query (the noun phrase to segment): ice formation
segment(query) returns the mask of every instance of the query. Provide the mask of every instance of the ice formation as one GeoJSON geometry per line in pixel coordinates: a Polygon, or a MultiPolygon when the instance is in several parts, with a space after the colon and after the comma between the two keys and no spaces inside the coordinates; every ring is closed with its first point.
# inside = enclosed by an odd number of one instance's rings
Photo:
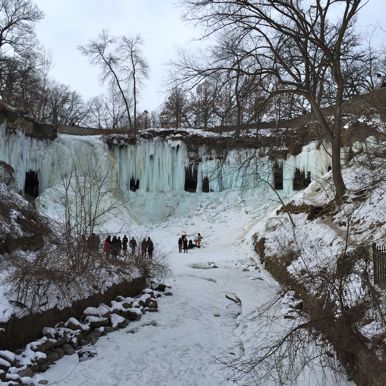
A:
{"type": "Polygon", "coordinates": [[[201,144],[193,158],[185,143],[181,140],[156,138],[150,139],[139,139],[136,144],[115,144],[108,146],[101,136],[76,136],[60,134],[55,140],[41,140],[27,137],[21,129],[8,133],[4,123],[0,127],[0,160],[14,167],[17,190],[24,191],[27,173],[32,171],[32,179],[36,173],[39,184],[37,193],[41,193],[59,183],[63,175],[69,175],[74,160],[81,164],[89,164],[109,172],[109,185],[128,195],[132,191],[155,193],[166,192],[215,192],[253,188],[258,189],[266,189],[267,182],[281,191],[285,195],[290,195],[294,189],[294,179],[296,174],[304,179],[318,178],[327,172],[330,164],[328,153],[323,146],[313,142],[303,147],[302,152],[296,156],[289,155],[284,159],[270,160],[264,149],[259,149],[258,153],[253,149],[230,149],[225,156],[201,144]],[[277,183],[273,170],[276,165],[279,169],[281,182],[277,183]]]}

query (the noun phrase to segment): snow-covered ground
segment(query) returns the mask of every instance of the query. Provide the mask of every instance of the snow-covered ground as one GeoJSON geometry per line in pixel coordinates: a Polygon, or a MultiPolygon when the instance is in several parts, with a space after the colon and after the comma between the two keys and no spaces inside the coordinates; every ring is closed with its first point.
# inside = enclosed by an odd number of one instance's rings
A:
{"type": "MultiPolygon", "coordinates": [[[[222,364],[245,354],[267,337],[285,328],[287,320],[280,316],[263,332],[258,324],[256,316],[257,308],[274,297],[281,289],[271,276],[258,265],[254,267],[249,264],[257,258],[252,246],[251,238],[256,222],[266,216],[267,205],[264,210],[255,198],[247,200],[236,193],[186,196],[185,199],[186,214],[168,218],[160,223],[151,225],[131,226],[130,234],[150,235],[156,244],[156,248],[166,254],[173,273],[165,282],[171,285],[172,296],[159,298],[159,313],[146,313],[139,322],[133,322],[126,328],[101,337],[94,347],[98,355],[89,360],[80,363],[77,355],[66,356],[53,365],[43,376],[52,385],[197,385],[220,385],[233,384],[232,370],[222,364]],[[177,252],[177,238],[185,231],[190,239],[199,232],[204,236],[202,248],[190,250],[187,254],[177,252]],[[240,305],[228,298],[241,299],[240,305]]],[[[332,385],[339,381],[316,367],[313,372],[305,371],[295,385],[332,385]]],[[[122,224],[110,220],[109,227],[112,232],[121,228],[122,224]]],[[[246,377],[238,383],[246,385],[255,383],[251,377],[246,377]]],[[[264,381],[264,385],[278,385],[272,373],[272,379],[264,381]]],[[[344,380],[340,380],[342,385],[349,384],[344,380]]]]}

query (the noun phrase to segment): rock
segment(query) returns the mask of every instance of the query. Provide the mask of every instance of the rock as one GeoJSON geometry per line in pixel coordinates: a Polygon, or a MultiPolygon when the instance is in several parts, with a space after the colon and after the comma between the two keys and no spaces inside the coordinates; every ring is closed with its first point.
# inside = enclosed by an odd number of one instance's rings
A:
{"type": "Polygon", "coordinates": [[[11,363],[7,360],[2,358],[0,358],[0,370],[6,371],[11,367],[11,363]]]}
{"type": "Polygon", "coordinates": [[[129,321],[127,320],[125,320],[125,321],[117,325],[117,328],[120,329],[127,327],[129,325],[129,321]]]}
{"type": "Polygon", "coordinates": [[[167,287],[165,284],[159,284],[154,288],[153,289],[157,291],[164,292],[167,287]]]}
{"type": "Polygon", "coordinates": [[[47,339],[43,342],[38,344],[32,348],[35,351],[47,352],[47,351],[56,346],[57,342],[57,340],[55,339],[47,339]]]}
{"type": "Polygon", "coordinates": [[[91,328],[94,329],[107,326],[111,323],[110,322],[108,318],[98,317],[91,316],[87,316],[86,320],[90,325],[91,328]]]}
{"type": "Polygon", "coordinates": [[[33,363],[30,367],[33,373],[39,372],[39,365],[37,363],[33,363]]]}
{"type": "Polygon", "coordinates": [[[96,350],[91,349],[87,348],[89,349],[83,349],[79,351],[78,351],[77,355],[78,353],[79,362],[82,362],[91,359],[97,355],[97,354],[96,350]]]}
{"type": "Polygon", "coordinates": [[[98,339],[95,335],[91,334],[85,338],[86,342],[87,340],[87,344],[89,343],[93,345],[96,344],[96,343],[98,339]]]}
{"type": "Polygon", "coordinates": [[[22,377],[20,380],[22,385],[27,386],[35,386],[35,384],[32,378],[30,377],[22,377]]]}
{"type": "Polygon", "coordinates": [[[0,359],[3,359],[10,363],[13,367],[16,363],[16,357],[15,353],[12,352],[7,350],[1,350],[0,353],[0,359]]]}
{"type": "Polygon", "coordinates": [[[16,372],[21,378],[24,377],[32,377],[34,374],[31,368],[27,366],[25,368],[21,369],[22,370],[16,372]]]}
{"type": "Polygon", "coordinates": [[[72,330],[81,330],[81,323],[75,318],[71,318],[65,322],[65,326],[68,328],[72,330]]]}
{"type": "Polygon", "coordinates": [[[52,350],[55,352],[59,355],[59,359],[63,357],[64,355],[64,351],[62,347],[56,347],[52,350]]]}
{"type": "Polygon", "coordinates": [[[297,310],[302,310],[303,306],[303,300],[297,300],[299,301],[294,302],[291,304],[289,305],[292,307],[297,310]]]}
{"type": "Polygon", "coordinates": [[[75,352],[74,348],[69,344],[65,344],[63,347],[64,354],[67,355],[73,355],[75,352]]]}
{"type": "Polygon", "coordinates": [[[39,372],[45,372],[49,367],[49,363],[45,362],[40,364],[39,365],[39,372]]]}
{"type": "Polygon", "coordinates": [[[153,290],[152,290],[148,288],[142,291],[143,294],[149,294],[151,298],[155,298],[156,296],[153,290]]]}
{"type": "Polygon", "coordinates": [[[158,302],[154,299],[147,299],[145,303],[145,306],[152,309],[158,309],[158,302]]]}
{"type": "Polygon", "coordinates": [[[158,312],[158,309],[154,308],[145,308],[144,310],[147,312],[158,312]]]}
{"type": "Polygon", "coordinates": [[[39,383],[37,384],[46,385],[48,384],[48,381],[43,379],[37,382],[39,383]]]}
{"type": "Polygon", "coordinates": [[[165,291],[164,294],[166,296],[172,296],[173,294],[173,293],[169,291],[165,291]]]}
{"type": "Polygon", "coordinates": [[[106,326],[104,329],[104,332],[107,334],[112,332],[116,330],[114,328],[110,326],[106,326]]]}
{"type": "Polygon", "coordinates": [[[136,309],[133,309],[133,311],[129,311],[127,312],[126,316],[128,320],[132,321],[136,321],[141,319],[141,314],[140,310],[139,312],[134,311],[136,309]]]}
{"type": "MultiPolygon", "coordinates": [[[[55,362],[59,359],[60,359],[59,354],[52,350],[46,352],[47,357],[43,360],[45,361],[49,364],[51,364],[55,362]]],[[[39,365],[40,367],[40,362],[39,365]]]]}
{"type": "Polygon", "coordinates": [[[83,346],[88,344],[89,342],[86,338],[82,337],[81,336],[78,340],[80,346],[83,346]]]}
{"type": "Polygon", "coordinates": [[[103,333],[103,330],[100,330],[99,328],[94,330],[88,335],[92,335],[96,337],[97,338],[101,337],[103,333]]]}
{"type": "MultiPolygon", "coordinates": [[[[8,381],[13,381],[16,383],[10,383],[13,384],[20,384],[20,376],[17,374],[12,374],[8,373],[5,375],[5,379],[8,381]]],[[[8,383],[7,384],[8,386],[8,383]]]]}
{"type": "Polygon", "coordinates": [[[75,350],[77,349],[79,345],[77,337],[72,338],[69,342],[70,345],[71,343],[71,345],[75,350]]]}
{"type": "Polygon", "coordinates": [[[57,339],[56,338],[56,342],[54,346],[56,349],[56,347],[60,347],[64,345],[66,342],[67,344],[68,339],[65,339],[68,337],[61,337],[57,339]]]}

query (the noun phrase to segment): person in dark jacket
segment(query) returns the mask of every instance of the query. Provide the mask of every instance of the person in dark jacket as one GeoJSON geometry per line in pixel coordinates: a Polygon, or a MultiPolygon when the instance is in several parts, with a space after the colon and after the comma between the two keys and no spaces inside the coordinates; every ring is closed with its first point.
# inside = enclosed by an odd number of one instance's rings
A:
{"type": "Polygon", "coordinates": [[[122,241],[122,249],[124,254],[126,255],[127,251],[128,243],[128,239],[126,235],[124,235],[122,241]]]}
{"type": "Polygon", "coordinates": [[[188,243],[188,249],[190,249],[194,248],[195,245],[194,245],[192,240],[190,239],[188,243]]]}
{"type": "Polygon", "coordinates": [[[187,253],[188,251],[188,240],[186,234],[185,237],[183,239],[183,249],[184,253],[187,253]]]}
{"type": "Polygon", "coordinates": [[[117,247],[118,253],[120,256],[122,249],[122,241],[120,237],[121,236],[118,236],[117,241],[117,247]]]}
{"type": "Polygon", "coordinates": [[[154,245],[153,242],[150,237],[148,237],[147,244],[148,258],[151,259],[153,258],[154,245]]]}
{"type": "Polygon", "coordinates": [[[141,244],[141,255],[142,259],[145,259],[146,258],[147,250],[147,242],[145,238],[144,238],[141,244]]]}
{"type": "Polygon", "coordinates": [[[131,249],[131,253],[134,257],[136,249],[137,245],[137,243],[134,237],[132,237],[129,243],[129,245],[131,249]]]}
{"type": "Polygon", "coordinates": [[[119,247],[118,244],[118,240],[116,236],[114,235],[111,241],[110,246],[112,256],[116,258],[118,254],[119,250],[118,252],[119,247]]]}
{"type": "Polygon", "coordinates": [[[179,253],[183,252],[182,251],[183,243],[183,236],[182,236],[180,237],[179,237],[178,241],[178,245],[179,253]]]}

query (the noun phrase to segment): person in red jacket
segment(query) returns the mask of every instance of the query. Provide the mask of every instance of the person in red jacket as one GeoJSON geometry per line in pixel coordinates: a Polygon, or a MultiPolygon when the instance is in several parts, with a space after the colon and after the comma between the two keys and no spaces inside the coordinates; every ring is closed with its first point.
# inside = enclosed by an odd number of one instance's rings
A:
{"type": "Polygon", "coordinates": [[[104,242],[104,246],[103,249],[105,253],[107,258],[109,257],[110,253],[111,237],[112,236],[108,235],[104,242]]]}

